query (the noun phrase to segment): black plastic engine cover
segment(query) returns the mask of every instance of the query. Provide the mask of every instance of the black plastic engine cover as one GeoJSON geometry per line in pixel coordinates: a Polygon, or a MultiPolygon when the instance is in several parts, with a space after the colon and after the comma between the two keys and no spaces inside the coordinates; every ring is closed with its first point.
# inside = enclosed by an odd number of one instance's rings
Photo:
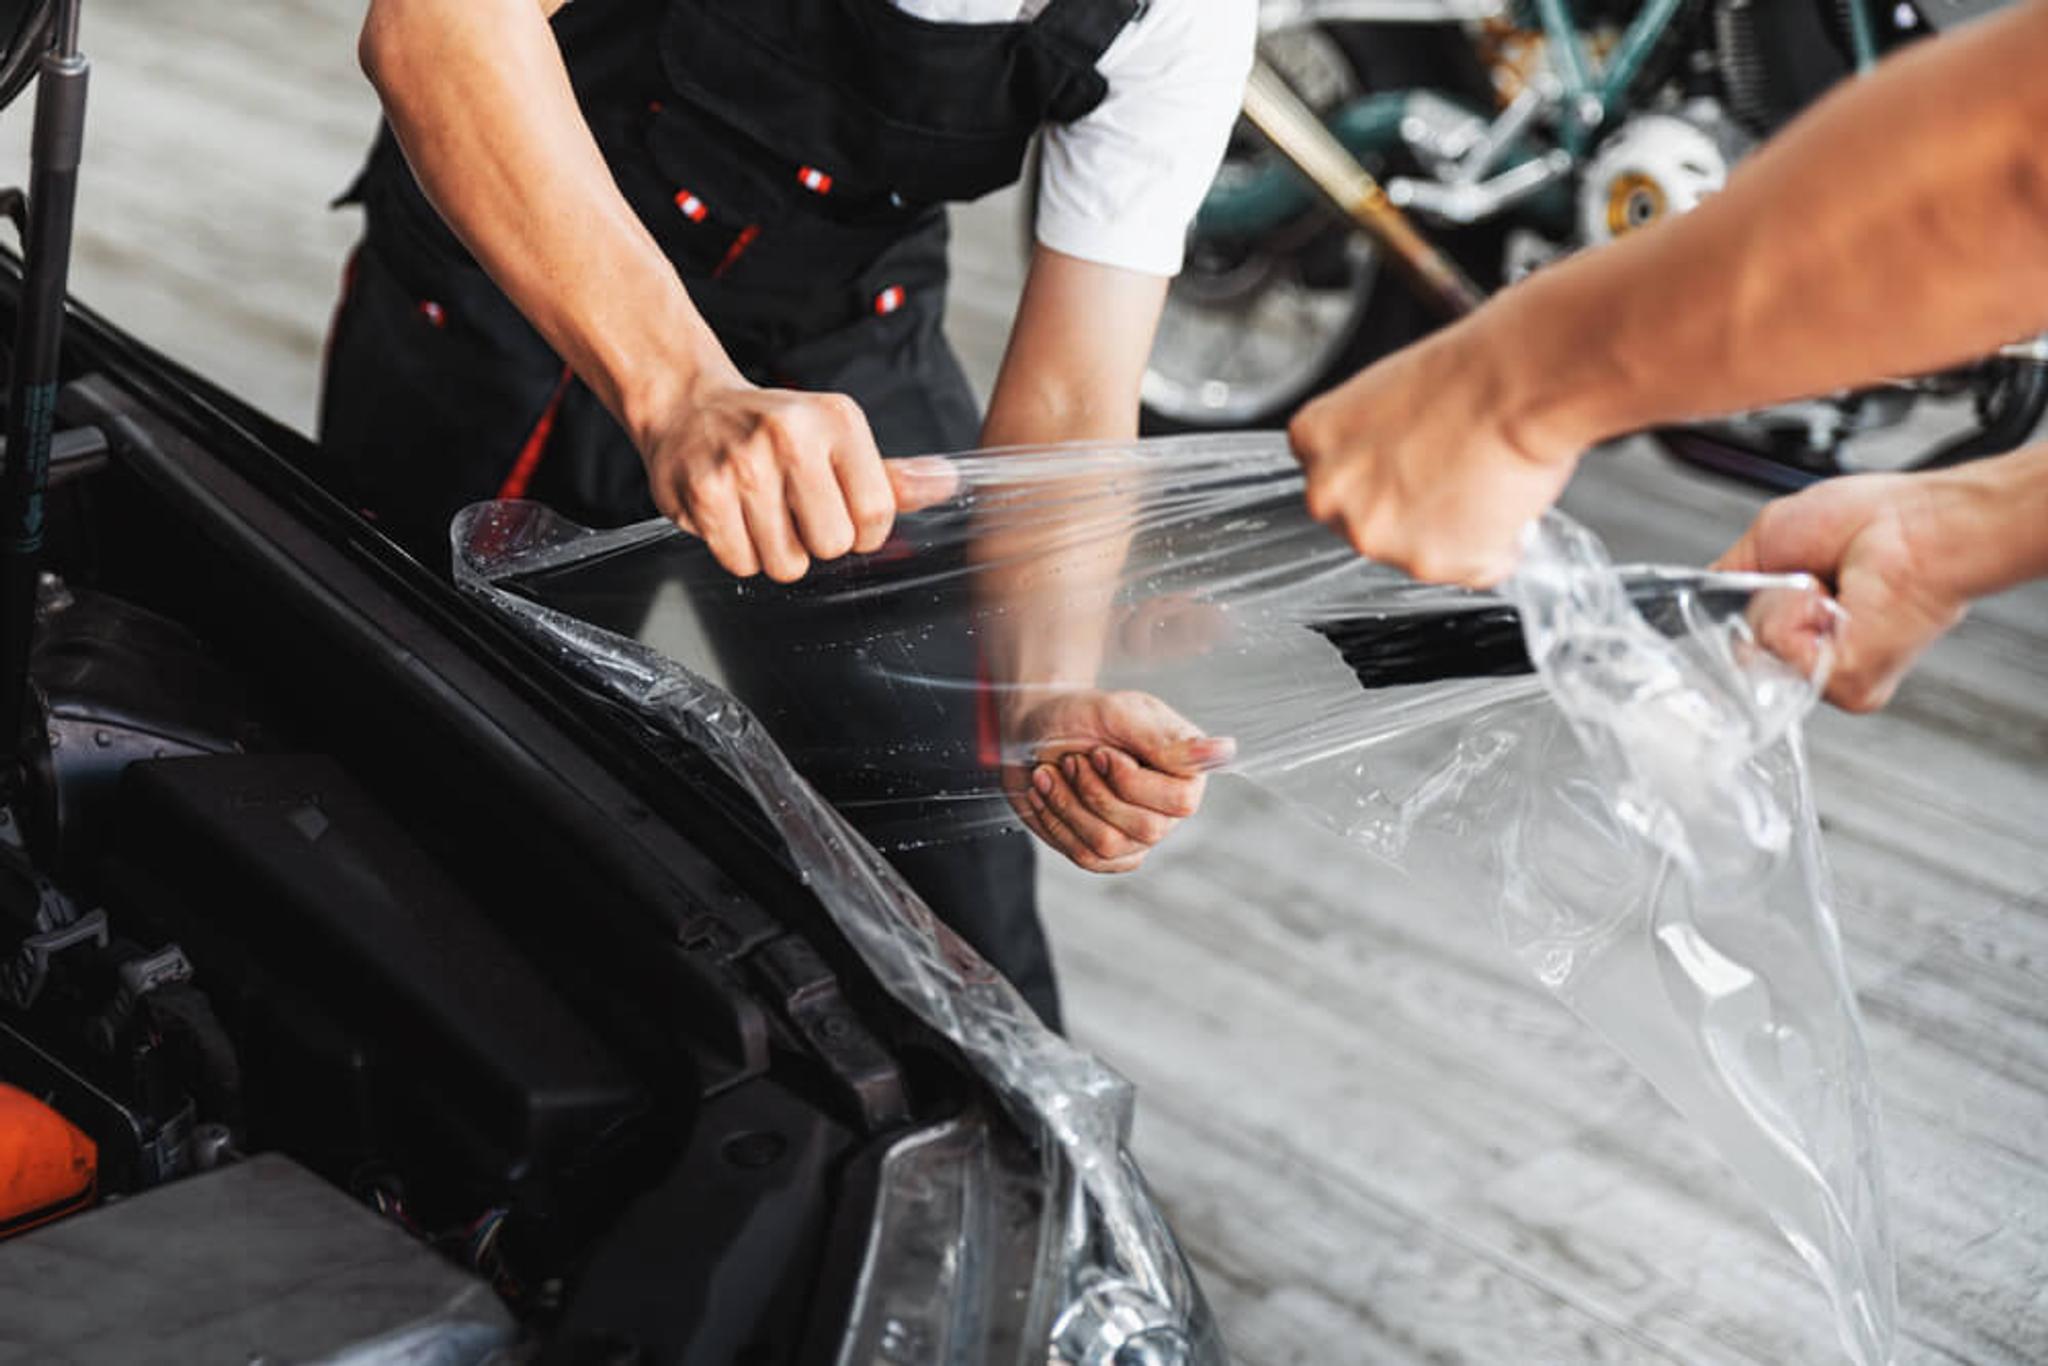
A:
{"type": "Polygon", "coordinates": [[[44,707],[34,762],[40,788],[31,835],[38,849],[57,855],[63,873],[73,874],[95,848],[122,770],[136,759],[230,752],[263,747],[246,687],[185,627],[121,598],[58,586],[46,587],[39,606],[31,673],[44,707]]]}
{"type": "Polygon", "coordinates": [[[687,1147],[666,1178],[639,1196],[592,1252],[541,1365],[721,1366],[806,1360],[799,1347],[815,1316],[844,1316],[845,1306],[819,1295],[819,1264],[840,1170],[857,1142],[852,1132],[811,1101],[763,1077],[718,1095],[701,1110],[687,1147]]]}
{"type": "Polygon", "coordinates": [[[122,778],[109,889],[124,903],[115,914],[137,914],[185,940],[206,981],[204,942],[226,940],[282,987],[307,993],[329,1015],[369,1042],[379,1076],[399,1079],[411,1107],[465,1147],[476,1167],[509,1180],[574,1157],[647,1102],[637,1082],[453,881],[331,757],[315,755],[215,755],[134,763],[122,778]]]}

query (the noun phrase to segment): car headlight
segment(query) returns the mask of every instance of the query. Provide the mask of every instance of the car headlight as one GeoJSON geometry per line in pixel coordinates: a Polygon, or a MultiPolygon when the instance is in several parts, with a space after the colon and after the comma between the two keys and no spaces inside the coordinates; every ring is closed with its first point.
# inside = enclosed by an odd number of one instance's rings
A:
{"type": "Polygon", "coordinates": [[[1225,1356],[1206,1304],[1155,1207],[1124,1211],[1122,1230],[1089,1196],[1058,1149],[1041,1154],[982,1112],[973,1111],[898,1139],[882,1159],[873,1214],[838,1366],[1010,1363],[1055,1366],[1222,1366],[1225,1356]],[[1147,1247],[1153,1266],[1136,1268],[1122,1264],[1133,1234],[1147,1247]]]}

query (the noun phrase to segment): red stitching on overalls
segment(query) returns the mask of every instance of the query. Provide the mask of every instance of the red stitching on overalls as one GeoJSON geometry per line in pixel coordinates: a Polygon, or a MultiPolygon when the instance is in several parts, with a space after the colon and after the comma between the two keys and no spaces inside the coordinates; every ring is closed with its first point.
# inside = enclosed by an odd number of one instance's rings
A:
{"type": "Polygon", "coordinates": [[[541,462],[571,377],[571,370],[565,365],[547,405],[526,438],[511,469],[495,495],[500,499],[514,499],[524,497],[532,477],[541,462]]]}
{"type": "Polygon", "coordinates": [[[712,273],[714,279],[723,277],[737,262],[760,235],[759,225],[749,224],[738,234],[728,248],[719,264],[712,273]]]}

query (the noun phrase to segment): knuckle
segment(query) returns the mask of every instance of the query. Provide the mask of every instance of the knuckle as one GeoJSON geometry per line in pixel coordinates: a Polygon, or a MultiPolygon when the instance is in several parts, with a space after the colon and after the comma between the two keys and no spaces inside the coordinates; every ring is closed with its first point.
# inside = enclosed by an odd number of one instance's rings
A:
{"type": "Polygon", "coordinates": [[[1133,814],[1128,806],[1118,801],[1114,794],[1098,784],[1088,791],[1088,805],[1091,812],[1102,824],[1105,839],[1115,842],[1127,852],[1129,841],[1136,839],[1133,814]]]}
{"type": "Polygon", "coordinates": [[[764,561],[764,569],[768,576],[777,583],[789,584],[800,580],[809,569],[809,558],[802,555],[778,555],[764,561]]]}
{"type": "Polygon", "coordinates": [[[1087,776],[1105,801],[1128,801],[1128,797],[1124,797],[1124,766],[1117,761],[1127,757],[1118,750],[1104,750],[1104,760],[1102,770],[1098,770],[1094,756],[1087,760],[1087,776]]]}
{"type": "Polygon", "coordinates": [[[1286,433],[1290,444],[1297,454],[1305,459],[1321,455],[1322,435],[1321,406],[1319,401],[1304,405],[1292,417],[1287,424],[1286,433]]]}
{"type": "Polygon", "coordinates": [[[765,479],[780,479],[785,471],[798,466],[803,453],[800,433],[780,421],[774,428],[757,432],[742,448],[744,465],[765,479]]]}
{"type": "Polygon", "coordinates": [[[885,480],[870,481],[849,481],[844,495],[845,505],[849,515],[857,526],[885,528],[893,522],[895,511],[894,494],[885,480]]]}
{"type": "Polygon", "coordinates": [[[893,525],[893,518],[885,515],[855,513],[855,548],[864,552],[878,551],[887,540],[893,525]]]}
{"type": "Polygon", "coordinates": [[[1783,520],[1788,499],[1775,499],[1764,504],[1755,515],[1747,536],[1752,542],[1767,538],[1779,527],[1783,520]]]}
{"type": "Polygon", "coordinates": [[[721,460],[694,467],[686,471],[682,481],[685,499],[694,505],[730,497],[735,492],[737,485],[736,470],[730,460],[721,460]]]}
{"type": "Polygon", "coordinates": [[[1875,710],[1876,681],[1868,671],[1859,664],[1853,663],[1838,663],[1826,694],[1841,710],[1861,714],[1875,710]]]}
{"type": "Polygon", "coordinates": [[[1128,855],[1131,851],[1130,842],[1122,835],[1110,828],[1091,828],[1083,834],[1083,842],[1096,856],[1105,860],[1114,860],[1128,855]]]}
{"type": "Polygon", "coordinates": [[[782,436],[771,434],[759,434],[738,445],[734,452],[734,465],[740,474],[758,484],[778,483],[792,453],[790,442],[782,436]]]}
{"type": "Polygon", "coordinates": [[[895,510],[893,497],[885,482],[874,485],[862,484],[849,493],[847,501],[849,510],[858,525],[885,529],[893,520],[895,510]]]}
{"type": "Polygon", "coordinates": [[[1891,689],[1883,685],[1860,679],[1849,682],[1840,699],[1840,704],[1844,710],[1857,714],[1869,714],[1880,710],[1889,699],[1891,689]]]}
{"type": "Polygon", "coordinates": [[[845,459],[839,475],[846,487],[849,504],[872,516],[891,515],[896,509],[897,492],[888,467],[879,457],[871,458],[864,455],[845,459]]]}
{"type": "Polygon", "coordinates": [[[1320,523],[1328,523],[1336,517],[1340,509],[1333,487],[1327,479],[1311,475],[1306,486],[1306,507],[1311,518],[1320,523]]]}
{"type": "Polygon", "coordinates": [[[1464,583],[1470,574],[1469,566],[1456,557],[1426,548],[1419,548],[1403,557],[1402,566],[1414,579],[1435,583],[1464,583]]]}
{"type": "Polygon", "coordinates": [[[855,535],[866,548],[875,548],[885,539],[893,526],[894,518],[892,509],[863,504],[861,500],[849,500],[847,510],[855,535]]]}
{"type": "Polygon", "coordinates": [[[774,468],[772,454],[753,442],[731,451],[725,466],[726,486],[739,498],[752,499],[772,490],[779,491],[780,480],[774,468]]]}
{"type": "Polygon", "coordinates": [[[715,544],[736,540],[737,509],[731,497],[697,496],[685,496],[683,511],[704,539],[715,544]]]}

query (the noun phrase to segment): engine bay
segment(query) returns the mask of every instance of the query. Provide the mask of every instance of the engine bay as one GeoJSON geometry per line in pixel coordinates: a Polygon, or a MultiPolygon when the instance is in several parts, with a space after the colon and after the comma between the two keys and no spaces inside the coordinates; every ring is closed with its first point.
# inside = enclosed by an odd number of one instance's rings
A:
{"type": "MultiPolygon", "coordinates": [[[[66,387],[62,425],[105,434],[55,471],[31,676],[38,718],[21,797],[0,815],[0,1083],[43,1113],[44,1146],[66,1143],[77,1186],[31,1208],[0,1210],[0,1232],[34,1240],[257,1159],[309,1174],[486,1287],[547,1360],[802,1360],[831,1329],[830,1250],[859,1249],[869,1200],[858,1173],[890,1134],[969,1104],[974,1084],[874,984],[785,866],[762,819],[691,771],[692,757],[619,743],[631,725],[580,733],[541,670],[510,678],[460,646],[459,600],[414,595],[342,517],[319,529],[220,458],[232,422],[203,445],[101,375],[66,387]]],[[[296,496],[293,470],[258,469],[296,496]]]]}

